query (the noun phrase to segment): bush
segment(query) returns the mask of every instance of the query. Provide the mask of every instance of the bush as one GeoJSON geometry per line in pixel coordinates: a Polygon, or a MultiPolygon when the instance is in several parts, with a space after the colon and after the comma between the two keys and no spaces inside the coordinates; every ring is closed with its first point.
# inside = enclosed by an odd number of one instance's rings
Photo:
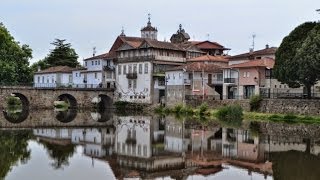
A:
{"type": "Polygon", "coordinates": [[[243,116],[243,110],[241,106],[237,105],[229,105],[231,106],[226,106],[219,109],[216,114],[217,114],[217,118],[220,120],[225,120],[229,121],[238,120],[242,120],[243,116]]]}
{"type": "Polygon", "coordinates": [[[175,114],[181,113],[182,108],[183,110],[183,105],[182,104],[178,104],[174,107],[173,112],[175,113],[177,113],[175,114]]]}
{"type": "Polygon", "coordinates": [[[182,113],[186,115],[192,115],[194,113],[193,108],[187,105],[186,106],[182,106],[184,107],[179,111],[182,113]]]}
{"type": "Polygon", "coordinates": [[[250,100],[250,111],[256,111],[260,108],[261,100],[262,102],[262,97],[259,95],[255,95],[251,97],[250,100]]]}
{"type": "Polygon", "coordinates": [[[208,110],[208,106],[207,103],[202,103],[199,107],[199,113],[200,115],[204,115],[207,111],[208,110]]]}

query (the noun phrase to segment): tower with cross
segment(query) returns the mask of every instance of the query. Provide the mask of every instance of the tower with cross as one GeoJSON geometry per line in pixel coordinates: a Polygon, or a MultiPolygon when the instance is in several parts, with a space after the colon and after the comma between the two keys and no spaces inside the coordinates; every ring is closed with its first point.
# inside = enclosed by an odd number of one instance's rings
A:
{"type": "Polygon", "coordinates": [[[147,38],[155,40],[157,40],[157,32],[158,32],[157,28],[152,26],[151,21],[151,15],[149,12],[148,17],[148,19],[147,26],[143,27],[141,30],[141,37],[143,38],[147,38]]]}

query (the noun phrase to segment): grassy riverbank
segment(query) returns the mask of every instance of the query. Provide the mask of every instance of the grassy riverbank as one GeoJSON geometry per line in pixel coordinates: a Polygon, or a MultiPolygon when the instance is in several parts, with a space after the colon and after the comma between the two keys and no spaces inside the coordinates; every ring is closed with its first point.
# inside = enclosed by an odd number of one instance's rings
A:
{"type": "Polygon", "coordinates": [[[155,110],[156,113],[164,115],[176,115],[176,116],[193,118],[197,120],[203,120],[208,121],[212,120],[229,121],[227,122],[243,120],[250,121],[270,121],[275,122],[296,123],[309,123],[320,124],[320,116],[307,116],[303,115],[285,114],[260,113],[258,112],[245,112],[240,106],[236,105],[225,106],[218,109],[210,109],[205,103],[196,108],[192,108],[192,107],[179,104],[173,107],[157,107],[155,110]]]}

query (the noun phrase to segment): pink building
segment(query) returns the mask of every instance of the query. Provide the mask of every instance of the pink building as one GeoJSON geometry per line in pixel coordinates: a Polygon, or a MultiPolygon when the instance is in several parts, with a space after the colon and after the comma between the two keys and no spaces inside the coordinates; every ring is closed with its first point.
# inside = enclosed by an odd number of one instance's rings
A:
{"type": "Polygon", "coordinates": [[[241,98],[246,99],[251,97],[252,95],[259,94],[260,90],[260,87],[266,87],[267,82],[269,82],[271,77],[270,74],[275,62],[274,59],[270,58],[264,58],[260,59],[257,59],[237,64],[231,65],[230,64],[229,68],[234,69],[239,73],[238,82],[239,80],[238,86],[239,84],[239,98],[241,98]]]}

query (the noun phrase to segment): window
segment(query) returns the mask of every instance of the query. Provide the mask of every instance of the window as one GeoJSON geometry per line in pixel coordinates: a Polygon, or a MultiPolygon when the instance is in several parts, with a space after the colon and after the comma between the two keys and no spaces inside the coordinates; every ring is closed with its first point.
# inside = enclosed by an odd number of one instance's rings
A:
{"type": "Polygon", "coordinates": [[[92,67],[94,65],[94,61],[92,61],[92,67]]]}
{"type": "Polygon", "coordinates": [[[132,73],[132,65],[128,65],[128,73],[132,73]]]}
{"type": "Polygon", "coordinates": [[[107,60],[107,66],[110,66],[110,60],[107,60]]]}
{"type": "Polygon", "coordinates": [[[148,72],[148,65],[149,64],[145,63],[145,66],[144,69],[145,67],[144,71],[146,75],[148,72]]]}
{"type": "MultiPolygon", "coordinates": [[[[121,65],[118,65],[118,75],[121,75],[121,65]]],[[[124,71],[124,73],[125,73],[125,72],[124,71]]]]}
{"type": "Polygon", "coordinates": [[[133,67],[133,73],[137,73],[137,64],[134,64],[133,67]]]}
{"type": "Polygon", "coordinates": [[[106,74],[106,78],[108,79],[112,79],[112,72],[111,71],[107,71],[106,74]]]}
{"type": "Polygon", "coordinates": [[[136,89],[137,87],[137,80],[133,80],[133,89],[136,89]]]}
{"type": "Polygon", "coordinates": [[[125,65],[123,65],[123,74],[127,74],[127,66],[125,65]]]}
{"type": "Polygon", "coordinates": [[[38,76],[38,83],[40,83],[40,76],[38,76]]]}
{"type": "Polygon", "coordinates": [[[250,72],[247,72],[247,77],[250,77],[250,72]]]}
{"type": "Polygon", "coordinates": [[[97,73],[94,74],[95,78],[96,80],[97,78],[97,73]]]}
{"type": "Polygon", "coordinates": [[[87,66],[87,62],[85,62],[85,66],[87,66]]]}
{"type": "Polygon", "coordinates": [[[141,156],[141,145],[138,145],[138,155],[141,156]]]}
{"type": "Polygon", "coordinates": [[[52,76],[52,83],[54,83],[54,76],[52,76]]]}
{"type": "Polygon", "coordinates": [[[142,64],[139,64],[139,74],[142,74],[142,64]]]}
{"type": "Polygon", "coordinates": [[[132,86],[132,81],[130,80],[128,80],[128,88],[131,88],[132,86]]]}
{"type": "Polygon", "coordinates": [[[96,66],[98,64],[96,60],[95,63],[96,66]]]}
{"type": "Polygon", "coordinates": [[[75,73],[75,76],[78,77],[78,73],[75,73]]]}
{"type": "Polygon", "coordinates": [[[42,76],[42,83],[44,83],[44,76],[42,76]]]}
{"type": "Polygon", "coordinates": [[[143,156],[145,156],[146,158],[147,154],[147,146],[145,144],[143,147],[143,156]]]}

